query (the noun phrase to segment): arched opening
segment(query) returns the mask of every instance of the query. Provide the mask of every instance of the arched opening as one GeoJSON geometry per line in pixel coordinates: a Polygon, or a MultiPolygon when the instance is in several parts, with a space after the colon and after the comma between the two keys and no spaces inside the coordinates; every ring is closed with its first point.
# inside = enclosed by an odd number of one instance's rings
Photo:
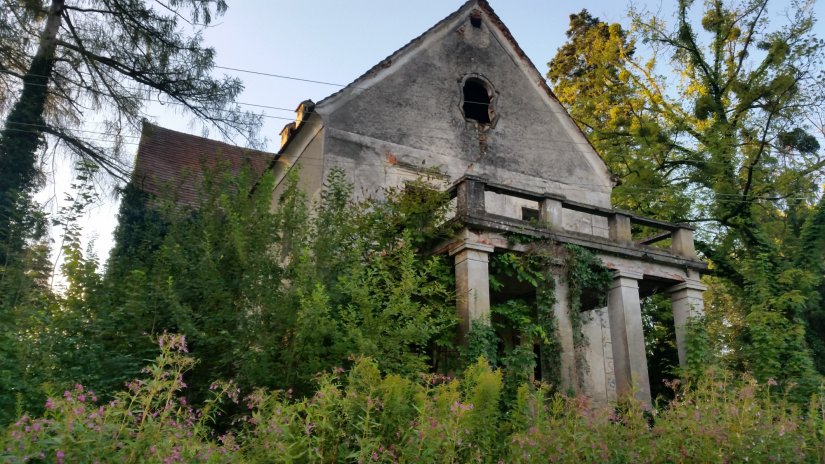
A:
{"type": "Polygon", "coordinates": [[[491,100],[491,96],[486,85],[480,79],[472,78],[465,81],[463,89],[463,110],[465,118],[474,120],[481,124],[491,124],[491,113],[490,108],[491,100]]]}

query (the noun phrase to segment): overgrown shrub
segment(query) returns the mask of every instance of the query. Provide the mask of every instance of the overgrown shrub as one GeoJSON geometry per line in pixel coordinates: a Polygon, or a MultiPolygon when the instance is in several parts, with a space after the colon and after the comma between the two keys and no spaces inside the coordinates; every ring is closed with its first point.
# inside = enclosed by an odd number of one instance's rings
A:
{"type": "Polygon", "coordinates": [[[237,459],[239,448],[231,433],[216,438],[210,428],[210,422],[218,412],[216,407],[221,399],[235,394],[234,386],[227,384],[216,385],[211,399],[199,411],[187,404],[183,376],[196,362],[193,358],[185,355],[186,348],[184,336],[164,335],[159,338],[160,354],[152,365],[144,370],[145,377],[130,382],[127,390],[120,392],[109,403],[102,403],[94,392],[78,384],[60,397],[49,398],[46,402],[44,416],[37,418],[24,415],[7,428],[1,440],[0,462],[52,462],[57,463],[104,462],[231,462],[237,459]]]}
{"type": "Polygon", "coordinates": [[[709,371],[692,386],[670,381],[676,397],[667,405],[648,413],[639,403],[625,399],[616,406],[594,405],[585,398],[553,393],[544,385],[522,384],[511,407],[504,400],[502,372],[491,367],[482,357],[458,379],[429,374],[412,379],[391,374],[383,376],[375,361],[365,357],[356,361],[348,372],[337,368],[318,378],[314,396],[294,399],[291,392],[258,390],[243,400],[249,412],[235,417],[231,429],[218,434],[212,430],[212,419],[221,413],[221,403],[238,399],[234,384],[215,384],[212,396],[199,411],[186,404],[184,375],[197,362],[187,354],[183,336],[161,336],[160,354],[141,379],[130,382],[128,390],[118,393],[113,401],[101,405],[94,393],[79,385],[57,398],[48,399],[43,417],[22,416],[0,436],[0,462],[282,462],[485,463],[582,462],[821,462],[825,455],[823,433],[825,402],[817,395],[804,412],[786,400],[788,394],[772,381],[762,385],[752,378],[734,377],[723,371],[709,371]]]}
{"type": "Polygon", "coordinates": [[[157,336],[165,331],[187,333],[193,354],[201,360],[188,374],[188,400],[197,404],[208,398],[212,379],[235,379],[242,388],[293,388],[298,395],[312,395],[316,373],[337,366],[349,366],[353,355],[368,355],[380,361],[381,371],[413,376],[429,367],[442,351],[451,350],[455,323],[453,271],[447,257],[425,255],[430,243],[448,233],[444,219],[448,197],[443,193],[415,183],[409,189],[388,190],[385,200],[355,204],[343,171],[332,171],[315,205],[299,189],[294,175],[284,181],[287,185],[273,209],[274,180],[270,172],[258,179],[245,173],[231,177],[216,171],[206,173],[196,209],[174,203],[172,199],[150,198],[129,187],[125,193],[117,246],[104,274],[96,257],[80,248],[76,210],[64,221],[69,240],[64,244],[66,291],[49,292],[46,284],[18,299],[0,268],[0,310],[9,317],[0,318],[0,394],[0,426],[9,423],[23,411],[40,414],[46,390],[64,391],[78,381],[107,399],[158,353],[147,334],[157,336]]]}

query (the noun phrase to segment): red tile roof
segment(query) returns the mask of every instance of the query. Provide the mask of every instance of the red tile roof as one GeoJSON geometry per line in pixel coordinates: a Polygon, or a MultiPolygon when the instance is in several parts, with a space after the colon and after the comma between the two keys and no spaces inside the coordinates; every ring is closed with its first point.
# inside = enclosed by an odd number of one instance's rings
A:
{"type": "Polygon", "coordinates": [[[198,196],[203,178],[203,170],[219,166],[233,175],[238,175],[245,167],[256,178],[262,174],[276,154],[231,145],[221,142],[168,129],[144,122],[131,183],[143,191],[156,196],[174,200],[178,205],[194,207],[198,205],[198,196]]]}

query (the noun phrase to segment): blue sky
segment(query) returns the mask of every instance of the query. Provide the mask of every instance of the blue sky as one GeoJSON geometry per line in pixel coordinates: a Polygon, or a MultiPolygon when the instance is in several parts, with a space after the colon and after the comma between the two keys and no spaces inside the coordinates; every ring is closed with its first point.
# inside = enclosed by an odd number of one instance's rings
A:
{"type": "MultiPolygon", "coordinates": [[[[205,43],[216,49],[216,64],[225,67],[238,68],[346,85],[378,62],[458,8],[463,0],[433,0],[398,2],[375,0],[331,1],[229,0],[229,11],[204,32],[205,43]]],[[[584,8],[603,20],[627,24],[626,11],[629,3],[607,0],[489,0],[492,6],[541,73],[547,72],[546,64],[564,42],[569,15],[584,8]]],[[[317,101],[336,91],[339,87],[281,79],[218,69],[215,74],[236,75],[244,80],[245,90],[239,101],[292,109],[301,101],[308,98],[317,101]]],[[[102,204],[93,208],[85,224],[85,236],[95,240],[95,248],[99,256],[106,257],[112,244],[111,233],[116,224],[117,202],[106,197],[102,204]]],[[[155,105],[148,110],[154,122],[171,129],[200,134],[199,128],[166,107],[155,105]]],[[[269,140],[268,150],[277,152],[278,134],[286,120],[266,119],[262,135],[269,140]]],[[[661,12],[667,18],[673,2],[634,2],[638,8],[661,12]]],[[[56,181],[48,193],[60,199],[71,175],[55,175],[56,181]]],[[[772,6],[771,17],[782,17],[787,4],[777,0],[772,6]]],[[[266,109],[267,115],[291,118],[291,112],[266,109]]],[[[817,17],[825,19],[824,1],[817,5],[817,17]]],[[[819,25],[820,36],[825,36],[825,28],[819,25]]],[[[56,208],[56,202],[51,202],[50,209],[56,208]]]]}
{"type": "MultiPolygon", "coordinates": [[[[205,31],[205,41],[217,49],[217,63],[226,67],[241,68],[346,85],[378,62],[419,35],[463,4],[461,0],[433,0],[406,2],[394,2],[374,0],[294,2],[235,0],[217,26],[205,31]]],[[[545,72],[547,63],[564,40],[569,14],[587,8],[595,15],[611,21],[623,20],[625,7],[622,3],[599,0],[584,1],[492,0],[491,4],[539,70],[545,72]]],[[[216,71],[241,77],[247,87],[241,101],[292,109],[306,97],[317,101],[339,89],[335,86],[312,84],[223,70],[216,71]]],[[[268,120],[263,133],[271,142],[269,148],[275,150],[280,129],[286,121],[268,120]]],[[[186,127],[184,122],[172,117],[166,124],[164,114],[158,113],[158,121],[163,125],[186,127]]],[[[286,112],[266,109],[267,115],[292,116],[286,112]]]]}

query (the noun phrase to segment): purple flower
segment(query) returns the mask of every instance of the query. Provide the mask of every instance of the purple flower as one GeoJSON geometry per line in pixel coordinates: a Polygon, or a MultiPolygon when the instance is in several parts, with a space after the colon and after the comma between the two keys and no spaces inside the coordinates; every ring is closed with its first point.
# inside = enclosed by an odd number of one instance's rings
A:
{"type": "Polygon", "coordinates": [[[56,456],[58,464],[62,464],[64,459],[65,455],[63,451],[58,449],[56,452],[56,456]]]}

